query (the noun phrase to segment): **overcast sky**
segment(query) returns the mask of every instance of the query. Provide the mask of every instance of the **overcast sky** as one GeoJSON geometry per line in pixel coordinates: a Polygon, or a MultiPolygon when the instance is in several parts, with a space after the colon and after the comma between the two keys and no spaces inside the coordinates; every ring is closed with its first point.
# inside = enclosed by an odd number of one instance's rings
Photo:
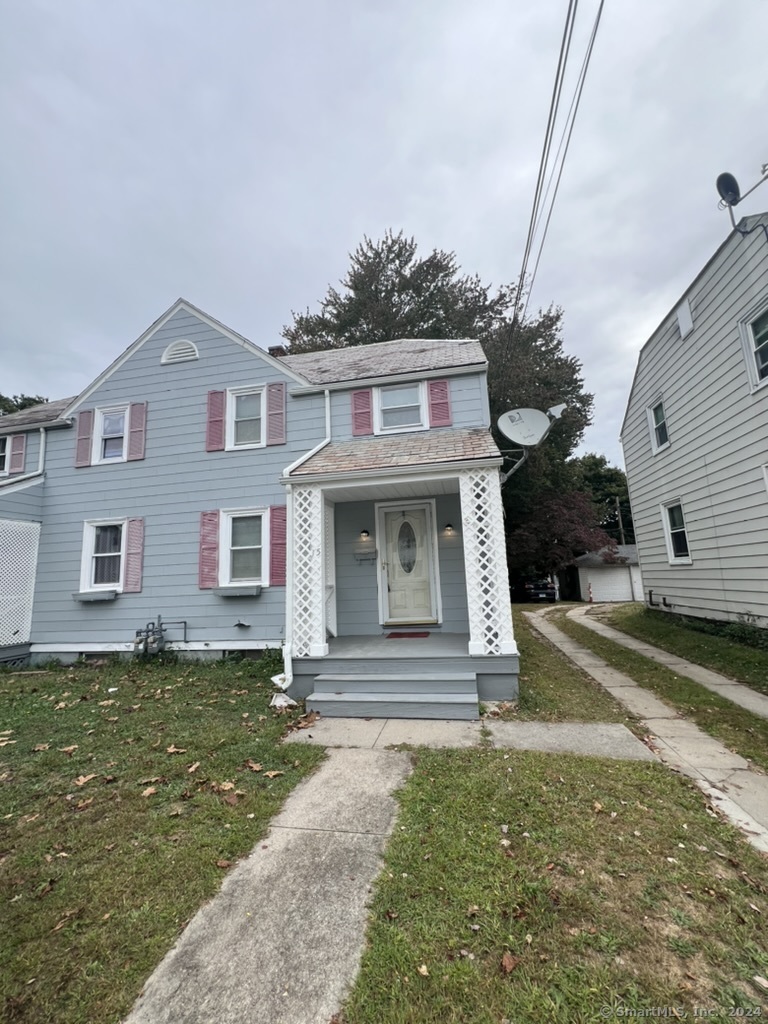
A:
{"type": "MultiPolygon", "coordinates": [[[[435,247],[455,251],[464,270],[494,285],[514,281],[519,273],[567,0],[38,0],[0,0],[3,30],[0,42],[0,393],[40,393],[52,399],[78,393],[181,295],[263,347],[276,343],[293,310],[311,309],[348,268],[348,256],[365,234],[377,239],[390,227],[416,237],[423,255],[435,247]]],[[[716,175],[729,169],[747,191],[768,159],[768,0],[607,0],[530,310],[556,303],[565,310],[565,348],[582,360],[586,385],[595,395],[595,416],[583,446],[621,464],[618,434],[639,348],[730,230],[727,213],[717,210],[716,175]]],[[[598,0],[581,0],[573,60],[575,79],[598,0]]],[[[743,203],[744,214],[768,209],[768,183],[743,203]]]]}

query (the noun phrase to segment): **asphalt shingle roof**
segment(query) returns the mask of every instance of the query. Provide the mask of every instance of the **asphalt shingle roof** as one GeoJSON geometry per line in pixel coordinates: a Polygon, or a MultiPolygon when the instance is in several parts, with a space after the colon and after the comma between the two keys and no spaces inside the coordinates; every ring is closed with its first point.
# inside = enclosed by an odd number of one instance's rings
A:
{"type": "Polygon", "coordinates": [[[25,429],[29,427],[44,425],[59,418],[75,398],[71,397],[41,404],[13,413],[0,417],[0,434],[11,433],[18,429],[25,429]]]}
{"type": "Polygon", "coordinates": [[[291,478],[307,475],[352,472],[409,466],[413,467],[464,461],[500,458],[500,453],[487,428],[471,428],[461,429],[447,428],[382,437],[360,438],[342,442],[332,442],[290,473],[291,478]]]}
{"type": "Polygon", "coordinates": [[[431,340],[427,339],[402,339],[394,341],[285,356],[279,360],[314,384],[328,384],[374,377],[471,365],[486,364],[486,359],[482,347],[478,341],[470,339],[431,340]]]}

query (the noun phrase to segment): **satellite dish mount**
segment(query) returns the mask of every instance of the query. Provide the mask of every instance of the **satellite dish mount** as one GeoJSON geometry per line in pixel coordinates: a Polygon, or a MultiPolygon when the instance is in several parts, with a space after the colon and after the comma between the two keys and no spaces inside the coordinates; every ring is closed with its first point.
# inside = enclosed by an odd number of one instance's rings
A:
{"type": "Polygon", "coordinates": [[[761,167],[761,179],[742,196],[736,178],[728,172],[721,173],[716,180],[716,187],[720,198],[719,209],[728,209],[733,229],[737,227],[733,212],[733,208],[749,195],[764,182],[768,179],[768,162],[761,167]]]}
{"type": "Polygon", "coordinates": [[[514,465],[500,477],[502,484],[525,463],[531,449],[537,447],[545,438],[555,422],[566,409],[565,403],[551,408],[545,413],[537,409],[523,408],[509,411],[501,415],[497,421],[497,426],[501,433],[517,447],[502,453],[516,458],[514,465]]]}

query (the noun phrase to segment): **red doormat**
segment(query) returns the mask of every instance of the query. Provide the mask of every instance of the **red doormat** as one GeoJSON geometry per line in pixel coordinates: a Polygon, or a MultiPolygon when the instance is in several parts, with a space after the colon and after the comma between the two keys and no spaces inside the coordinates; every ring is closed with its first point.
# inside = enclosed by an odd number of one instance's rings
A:
{"type": "Polygon", "coordinates": [[[392,632],[386,635],[386,639],[399,639],[422,638],[426,638],[430,636],[430,632],[392,632]]]}

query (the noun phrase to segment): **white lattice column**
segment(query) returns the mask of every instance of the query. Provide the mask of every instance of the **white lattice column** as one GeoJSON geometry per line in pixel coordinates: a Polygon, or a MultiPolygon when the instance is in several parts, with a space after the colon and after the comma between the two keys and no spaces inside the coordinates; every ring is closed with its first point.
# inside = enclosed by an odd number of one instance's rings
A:
{"type": "Polygon", "coordinates": [[[41,527],[39,523],[1,519],[0,524],[0,646],[29,642],[30,635],[39,539],[41,527]]]}
{"type": "Polygon", "coordinates": [[[293,549],[292,572],[293,605],[292,612],[292,652],[295,657],[320,657],[328,654],[324,615],[323,549],[323,497],[320,489],[317,485],[294,486],[292,501],[293,518],[292,527],[292,541],[293,549]]]}
{"type": "Polygon", "coordinates": [[[470,632],[468,651],[470,655],[502,655],[518,653],[513,632],[501,495],[498,470],[494,468],[461,471],[459,476],[465,568],[470,632]]]}

